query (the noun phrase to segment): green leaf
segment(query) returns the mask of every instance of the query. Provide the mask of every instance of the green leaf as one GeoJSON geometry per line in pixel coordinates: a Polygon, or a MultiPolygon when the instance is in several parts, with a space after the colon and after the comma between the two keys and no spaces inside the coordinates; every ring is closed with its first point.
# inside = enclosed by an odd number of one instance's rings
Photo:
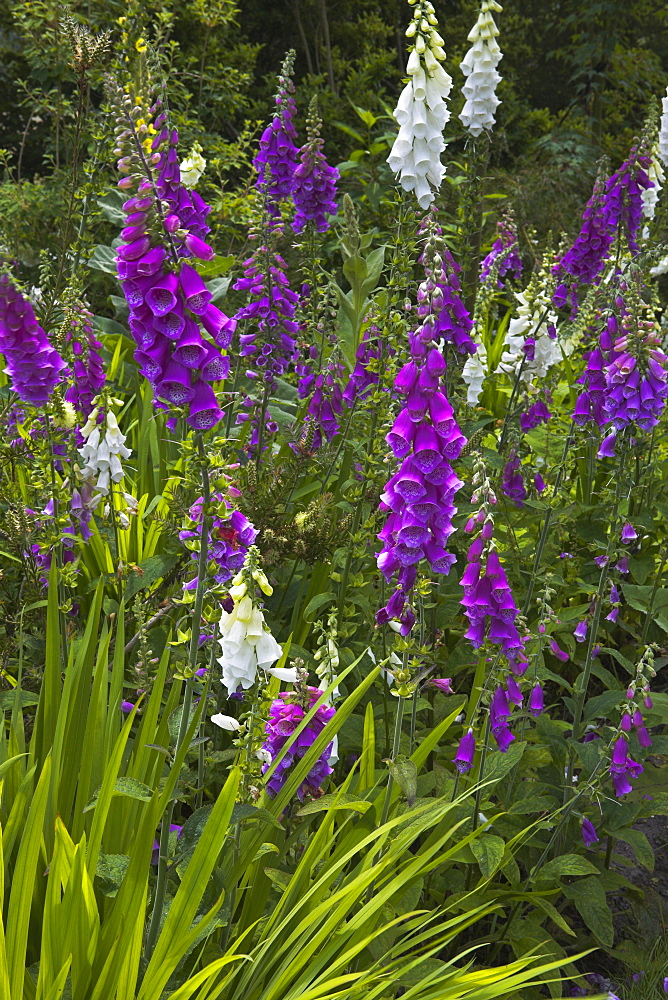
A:
{"type": "Polygon", "coordinates": [[[373,805],[368,801],[350,793],[340,794],[327,794],[308,803],[297,811],[297,816],[308,816],[323,811],[329,811],[337,809],[355,811],[360,813],[364,813],[373,805]]]}
{"type": "Polygon", "coordinates": [[[614,944],[614,933],[611,913],[606,901],[605,893],[598,878],[588,878],[565,887],[564,894],[573,901],[585,924],[605,946],[610,947],[614,944]]]}
{"type": "Polygon", "coordinates": [[[537,894],[532,894],[531,899],[537,907],[539,907],[558,927],[571,936],[576,937],[575,933],[554,905],[548,900],[537,894]]]}
{"type": "Polygon", "coordinates": [[[208,289],[212,296],[211,301],[214,304],[221,300],[226,296],[231,279],[231,277],[220,277],[206,282],[207,289],[208,289]]]}
{"type": "Polygon", "coordinates": [[[650,872],[654,871],[655,861],[654,852],[646,836],[641,830],[632,828],[624,828],[614,832],[614,836],[628,844],[631,847],[637,861],[645,867],[650,872]]]}
{"type": "Polygon", "coordinates": [[[107,245],[97,245],[93,251],[87,262],[89,268],[101,271],[116,276],[117,272],[116,261],[115,263],[116,252],[113,248],[107,245]]]}
{"type": "Polygon", "coordinates": [[[483,878],[489,879],[498,868],[502,860],[505,848],[505,844],[502,838],[491,834],[484,834],[470,842],[470,847],[479,865],[483,878]]]}
{"type": "Polygon", "coordinates": [[[572,854],[566,854],[551,860],[530,877],[532,881],[549,881],[565,876],[573,876],[598,874],[598,869],[586,859],[578,855],[572,854]]]}
{"type": "Polygon", "coordinates": [[[165,554],[150,557],[138,564],[138,569],[130,572],[125,585],[125,597],[126,601],[142,590],[153,585],[165,577],[178,561],[178,556],[171,554],[165,554]]]}
{"type": "Polygon", "coordinates": [[[584,720],[588,721],[595,718],[609,718],[611,712],[616,706],[624,701],[624,692],[620,691],[606,691],[599,695],[591,698],[586,703],[584,710],[584,720]]]}
{"type": "Polygon", "coordinates": [[[291,880],[291,875],[274,868],[265,867],[263,870],[265,874],[269,879],[274,887],[281,893],[285,891],[289,885],[291,880]]]}
{"type": "Polygon", "coordinates": [[[206,278],[216,278],[227,273],[232,268],[236,258],[232,255],[227,256],[215,255],[210,261],[195,261],[195,268],[201,277],[206,278]]]}
{"type": "Polygon", "coordinates": [[[10,691],[4,691],[0,693],[0,711],[4,712],[12,709],[16,700],[18,700],[19,706],[24,707],[33,706],[39,704],[39,696],[31,692],[17,689],[10,691]]]}
{"type": "Polygon", "coordinates": [[[304,620],[308,622],[314,621],[318,610],[329,603],[335,600],[335,595],[330,592],[316,595],[315,597],[310,600],[303,613],[304,620]]]}
{"type": "MultiPolygon", "coordinates": [[[[121,777],[116,779],[111,795],[125,797],[147,802],[150,801],[153,794],[152,790],[148,786],[134,778],[130,777],[121,777]]],[[[95,808],[101,788],[98,789],[82,811],[88,812],[95,808]]]]}
{"type": "Polygon", "coordinates": [[[413,807],[417,793],[417,767],[414,761],[404,755],[399,754],[390,765],[390,772],[393,778],[402,790],[407,800],[409,807],[413,807]]]}
{"type": "Polygon", "coordinates": [[[484,776],[485,784],[489,782],[497,782],[506,776],[519,762],[526,748],[526,743],[520,742],[514,742],[505,754],[498,750],[488,755],[484,776]]]}
{"type": "Polygon", "coordinates": [[[125,876],[131,859],[127,855],[100,854],[98,858],[97,866],[95,874],[99,881],[99,888],[103,895],[110,897],[115,897],[125,876]]]}

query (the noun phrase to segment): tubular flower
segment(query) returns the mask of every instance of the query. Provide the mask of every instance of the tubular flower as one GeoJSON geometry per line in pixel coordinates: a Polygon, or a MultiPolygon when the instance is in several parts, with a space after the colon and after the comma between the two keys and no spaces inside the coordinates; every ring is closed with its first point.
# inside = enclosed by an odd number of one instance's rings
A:
{"type": "Polygon", "coordinates": [[[518,253],[517,234],[514,219],[510,213],[506,213],[497,223],[497,235],[490,251],[480,264],[480,282],[486,281],[494,264],[498,259],[497,276],[497,285],[500,289],[504,287],[504,283],[501,279],[511,272],[514,279],[519,279],[523,268],[522,261],[518,253]]]}
{"type": "Polygon", "coordinates": [[[643,193],[654,185],[647,173],[650,166],[650,159],[641,146],[633,146],[627,159],[615,174],[610,177],[606,185],[604,210],[607,227],[613,236],[619,232],[625,234],[630,252],[634,254],[638,252],[637,240],[643,213],[643,193]]]}
{"type": "Polygon", "coordinates": [[[270,213],[277,214],[276,203],[291,197],[293,190],[298,151],[295,142],[297,135],[293,120],[296,110],[294,98],[294,85],[291,78],[293,70],[295,53],[291,49],[286,55],[278,80],[278,88],[275,98],[276,109],[272,121],[265,129],[260,140],[260,149],[252,162],[258,174],[256,185],[265,192],[270,213]]]}
{"type": "MultiPolygon", "coordinates": [[[[267,791],[273,797],[280,791],[289,775],[290,770],[306,753],[336,713],[334,708],[325,704],[320,706],[309,723],[294,741],[290,738],[305,716],[317,701],[322,693],[318,688],[307,687],[308,702],[305,706],[297,695],[283,694],[271,704],[268,721],[265,726],[265,741],[262,748],[270,759],[263,764],[263,774],[267,771],[285,745],[289,743],[289,748],[267,781],[267,791]]],[[[332,741],[323,751],[297,790],[298,798],[302,801],[305,794],[316,794],[325,778],[329,776],[333,770],[329,763],[334,745],[332,741]]]]}
{"type": "MultiPolygon", "coordinates": [[[[476,353],[476,345],[470,335],[473,326],[473,322],[460,295],[461,288],[458,276],[461,269],[460,265],[456,262],[448,248],[443,245],[439,253],[442,260],[439,279],[433,296],[434,314],[434,340],[442,339],[451,344],[459,354],[472,355],[476,353]]],[[[441,231],[438,226],[433,229],[440,237],[441,231]]],[[[418,296],[418,312],[421,304],[418,296]]],[[[425,263],[423,254],[420,263],[425,263]]]]}
{"type": "Polygon", "coordinates": [[[551,307],[548,272],[543,268],[533,276],[526,289],[516,296],[518,304],[517,315],[510,320],[501,357],[497,371],[513,374],[525,383],[532,383],[534,379],[542,380],[550,368],[562,359],[562,349],[569,355],[574,348],[571,341],[559,341],[557,331],[557,315],[551,307]]]}
{"type": "Polygon", "coordinates": [[[80,471],[81,479],[91,482],[96,477],[94,488],[97,492],[105,495],[109,493],[110,482],[119,483],[122,479],[124,474],[120,458],[130,458],[131,452],[125,445],[125,436],[121,433],[114,413],[110,409],[103,424],[97,424],[98,411],[96,407],[91,413],[86,424],[81,430],[81,436],[84,440],[84,446],[78,450],[84,464],[80,471]]]}
{"type": "Polygon", "coordinates": [[[665,96],[662,99],[662,112],[660,120],[658,143],[658,154],[664,165],[668,167],[668,88],[665,96]]]}
{"type": "Polygon", "coordinates": [[[258,669],[268,670],[282,654],[282,648],[266,628],[262,611],[247,592],[239,599],[235,599],[233,609],[229,614],[226,610],[221,611],[220,628],[220,638],[221,656],[217,659],[222,669],[222,682],[231,697],[240,687],[245,690],[251,687],[255,680],[258,669]]]}
{"type": "Polygon", "coordinates": [[[619,797],[633,790],[629,778],[638,778],[643,771],[643,767],[628,756],[628,743],[624,736],[620,735],[615,742],[612,753],[610,769],[616,796],[619,797]]]}
{"type": "Polygon", "coordinates": [[[299,396],[302,400],[311,394],[307,410],[307,420],[309,416],[314,423],[314,434],[312,446],[315,450],[321,446],[323,438],[329,443],[339,430],[338,420],[343,410],[343,396],[341,388],[341,380],[343,373],[343,366],[338,362],[330,358],[327,364],[317,375],[313,373],[304,376],[299,382],[298,391],[299,396]]]}
{"type": "Polygon", "coordinates": [[[445,148],[443,131],[450,116],[446,104],[453,82],[441,65],[445,55],[433,6],[428,0],[416,0],[412,22],[405,34],[415,42],[406,67],[409,80],[400,96],[394,115],[400,129],[388,158],[389,167],[400,176],[401,186],[408,191],[414,191],[420,207],[426,210],[434,199],[434,189],[439,189],[446,171],[439,157],[445,148]]]}
{"type": "Polygon", "coordinates": [[[106,377],[99,351],[102,345],[95,337],[91,321],[93,315],[84,305],[80,304],[75,307],[68,336],[74,358],[73,365],[73,381],[65,395],[65,399],[69,402],[87,419],[93,408],[93,400],[98,394],[105,383],[106,377]]]}
{"type": "Polygon", "coordinates": [[[459,117],[463,124],[473,136],[477,137],[485,130],[491,130],[495,122],[494,114],[500,102],[495,93],[496,87],[501,79],[496,67],[503,56],[496,40],[499,33],[491,12],[502,12],[502,6],[494,0],[482,0],[478,20],[467,38],[472,44],[461,63],[460,68],[467,79],[462,91],[465,98],[465,105],[459,117]]]}
{"type": "Polygon", "coordinates": [[[464,593],[461,603],[469,622],[469,628],[465,636],[477,650],[486,639],[493,643],[498,643],[512,665],[516,659],[524,660],[523,641],[515,624],[518,610],[497,553],[489,548],[485,556],[485,540],[480,535],[470,546],[467,557],[467,565],[461,580],[464,593]]]}
{"type": "MultiPolygon", "coordinates": [[[[218,584],[225,583],[242,568],[250,546],[254,543],[258,533],[254,526],[240,511],[233,509],[230,503],[222,493],[212,495],[212,502],[217,505],[217,510],[213,515],[208,540],[207,556],[210,573],[218,584]]],[[[191,552],[193,560],[197,563],[199,556],[199,541],[201,537],[201,526],[203,498],[200,497],[189,510],[189,520],[186,527],[179,533],[179,538],[191,552]]],[[[185,590],[196,589],[198,580],[197,576],[183,586],[185,590]]]]}
{"type": "Polygon", "coordinates": [[[455,474],[451,463],[457,459],[466,441],[454,417],[453,410],[443,391],[446,363],[433,338],[442,299],[439,287],[443,280],[442,259],[437,251],[440,242],[432,231],[428,237],[424,258],[426,277],[418,292],[420,325],[409,337],[411,359],[399,372],[395,380],[395,391],[404,398],[404,404],[387,436],[387,441],[399,465],[381,496],[381,510],[388,512],[387,521],[378,536],[384,546],[377,559],[379,568],[388,581],[397,576],[398,586],[387,605],[377,612],[376,619],[379,624],[398,618],[402,623],[402,633],[408,634],[415,616],[404,608],[408,593],[416,581],[418,565],[425,558],[433,572],[447,574],[456,558],[446,550],[447,540],[454,530],[452,518],[456,510],[453,500],[462,483],[455,474]]]}
{"type": "MultiPolygon", "coordinates": [[[[629,336],[624,336],[615,343],[615,349],[620,351],[605,369],[605,397],[603,405],[604,418],[612,423],[615,429],[620,430],[633,421],[644,430],[650,430],[657,425],[668,396],[668,373],[666,369],[668,357],[655,346],[657,339],[653,326],[650,322],[639,321],[640,335],[645,329],[646,335],[642,343],[637,344],[637,357],[627,350],[629,336]]],[[[631,334],[631,316],[624,318],[622,332],[631,334]]]]}
{"type": "MultiPolygon", "coordinates": [[[[188,190],[181,181],[177,151],[178,133],[165,127],[166,116],[158,113],[152,125],[124,111],[122,117],[125,128],[119,128],[118,143],[132,151],[118,162],[121,173],[127,173],[138,163],[146,175],[137,183],[136,173],[118,182],[123,190],[135,189],[135,194],[125,202],[126,226],[120,234],[125,242],[117,249],[117,273],[130,309],[129,327],[138,346],[134,356],[157,397],[167,404],[187,408],[187,421],[193,428],[203,430],[213,427],[223,415],[210,383],[228,377],[230,360],[220,352],[229,347],[235,324],[212,304],[212,296],[190,259],[210,260],[215,254],[204,239],[209,230],[206,219],[210,209],[196,192],[188,190]]],[[[150,113],[156,113],[160,102],[156,102],[150,113]]]]}
{"type": "Polygon", "coordinates": [[[364,400],[369,394],[370,389],[380,383],[379,374],[382,369],[383,356],[391,355],[395,353],[394,349],[385,346],[381,338],[379,327],[372,322],[364,333],[355,356],[355,366],[343,390],[342,399],[348,406],[352,406],[355,400],[364,400]]]}
{"type": "Polygon", "coordinates": [[[50,344],[45,332],[36,319],[32,305],[13,284],[8,274],[0,274],[0,351],[4,356],[7,366],[4,370],[9,376],[12,388],[23,402],[39,406],[46,403],[54,388],[61,380],[65,363],[59,353],[50,344]]]}
{"type": "Polygon", "coordinates": [[[329,228],[328,215],[335,215],[337,211],[336,199],[336,183],[339,177],[339,171],[329,165],[322,151],[323,141],[320,135],[321,122],[318,116],[315,96],[311,103],[307,125],[308,140],[300,152],[300,164],[294,169],[292,195],[295,207],[295,217],[291,227],[297,233],[302,232],[308,222],[312,221],[319,232],[324,232],[329,228]]]}
{"type": "Polygon", "coordinates": [[[604,194],[605,176],[600,172],[596,180],[592,194],[583,214],[583,224],[580,232],[573,245],[553,267],[553,273],[559,283],[553,295],[554,304],[558,307],[564,306],[569,299],[573,307],[577,310],[576,286],[597,283],[614,238],[614,234],[610,232],[604,194]]]}

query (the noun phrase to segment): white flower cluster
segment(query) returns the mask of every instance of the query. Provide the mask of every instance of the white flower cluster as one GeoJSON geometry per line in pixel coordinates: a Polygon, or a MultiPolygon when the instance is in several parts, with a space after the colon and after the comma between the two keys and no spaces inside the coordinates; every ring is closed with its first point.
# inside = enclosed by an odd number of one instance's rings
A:
{"type": "Polygon", "coordinates": [[[462,371],[462,378],[468,388],[467,395],[467,405],[472,406],[477,405],[482,389],[484,380],[487,375],[487,358],[486,349],[483,343],[476,340],[477,349],[475,354],[468,356],[462,371]]]}
{"type": "Polygon", "coordinates": [[[112,410],[107,411],[105,424],[96,424],[99,411],[97,406],[90,414],[86,423],[80,432],[86,443],[78,452],[84,464],[78,473],[83,480],[89,481],[97,477],[94,487],[97,492],[105,495],[109,493],[110,482],[119,483],[124,476],[121,459],[130,458],[131,452],[125,445],[126,438],[120,431],[115,415],[112,410]],[[101,429],[107,424],[103,435],[101,429]]]}
{"type": "Polygon", "coordinates": [[[427,0],[408,0],[415,5],[415,14],[406,34],[415,40],[407,65],[409,81],[400,95],[394,116],[400,128],[387,161],[395,174],[399,174],[402,187],[408,191],[414,190],[421,209],[427,209],[434,199],[434,193],[441,185],[446,170],[439,157],[445,148],[443,130],[450,116],[446,103],[453,81],[440,64],[445,58],[442,39],[437,29],[438,24],[432,3],[427,0]]]}
{"type": "MultiPolygon", "coordinates": [[[[660,152],[657,144],[651,151],[651,155],[650,164],[647,172],[649,180],[652,182],[652,186],[643,190],[641,194],[642,206],[642,214],[646,219],[651,220],[654,218],[656,208],[665,178],[665,173],[662,165],[660,161],[660,152]]],[[[648,238],[649,234],[646,229],[643,233],[643,238],[648,238]]]]}
{"type": "Polygon", "coordinates": [[[662,113],[660,121],[660,128],[658,140],[658,153],[664,165],[668,166],[668,88],[665,96],[662,100],[662,113]]]}
{"type": "Polygon", "coordinates": [[[496,67],[503,56],[496,40],[499,33],[491,12],[501,12],[502,8],[495,0],[483,0],[478,19],[468,38],[472,45],[459,66],[467,79],[462,91],[465,98],[465,105],[459,117],[465,127],[476,137],[486,130],[491,129],[495,123],[494,113],[500,102],[495,93],[495,89],[501,78],[496,67]]]}
{"type": "MultiPolygon", "coordinates": [[[[266,628],[262,611],[249,593],[245,578],[248,574],[247,565],[234,578],[229,592],[234,602],[234,609],[230,612],[222,611],[220,622],[220,645],[222,654],[218,661],[222,668],[222,682],[231,696],[240,687],[246,690],[254,683],[258,669],[264,670],[283,681],[294,683],[297,679],[296,669],[272,668],[272,664],[282,656],[282,648],[266,628]]],[[[266,595],[270,595],[273,591],[261,569],[252,571],[252,577],[266,595]]]]}
{"type": "Polygon", "coordinates": [[[191,189],[195,187],[199,181],[206,167],[206,161],[201,154],[203,148],[196,142],[193,147],[189,156],[184,159],[180,164],[180,180],[186,188],[191,189]]]}
{"type": "Polygon", "coordinates": [[[530,299],[526,289],[517,295],[518,306],[517,315],[510,322],[497,372],[505,372],[509,375],[520,375],[522,382],[531,382],[535,376],[543,379],[550,368],[562,359],[558,338],[549,336],[548,329],[556,327],[558,317],[556,313],[550,309],[550,302],[547,296],[538,294],[530,299]],[[528,336],[533,337],[535,341],[532,360],[525,360],[524,345],[528,336]]]}

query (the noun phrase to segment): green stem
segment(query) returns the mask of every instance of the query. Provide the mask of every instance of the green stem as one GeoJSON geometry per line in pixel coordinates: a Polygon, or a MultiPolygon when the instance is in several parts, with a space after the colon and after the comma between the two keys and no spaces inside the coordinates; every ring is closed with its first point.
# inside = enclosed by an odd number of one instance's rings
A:
{"type": "MultiPolygon", "coordinates": [[[[202,477],[202,518],[198,567],[198,579],[192,617],[188,664],[188,676],[185,683],[184,698],[175,751],[176,756],[185,739],[189,725],[199,645],[199,636],[206,580],[210,518],[208,511],[211,495],[208,467],[208,461],[201,432],[197,432],[196,437],[202,477]]],[[[169,845],[169,836],[174,807],[173,799],[168,805],[163,816],[160,839],[158,873],[152,914],[145,946],[144,957],[148,962],[154,950],[160,926],[167,885],[167,864],[169,845]]]]}
{"type": "MultiPolygon", "coordinates": [[[[401,695],[398,699],[396,713],[392,752],[392,763],[397,759],[400,749],[402,726],[405,699],[401,695]]],[[[386,823],[388,818],[390,805],[391,795],[394,782],[392,772],[390,769],[380,822],[381,827],[386,823]]]]}

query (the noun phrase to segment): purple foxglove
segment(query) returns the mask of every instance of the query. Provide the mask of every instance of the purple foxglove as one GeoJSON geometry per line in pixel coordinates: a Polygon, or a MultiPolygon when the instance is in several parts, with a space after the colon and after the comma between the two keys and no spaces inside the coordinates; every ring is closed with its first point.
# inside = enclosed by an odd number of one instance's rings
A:
{"type": "Polygon", "coordinates": [[[319,134],[321,125],[317,112],[316,97],[312,100],[307,123],[308,141],[300,150],[300,162],[294,170],[292,196],[295,207],[295,217],[291,227],[297,233],[302,232],[308,222],[313,222],[318,232],[325,232],[329,227],[328,215],[337,215],[336,196],[336,184],[339,177],[339,171],[328,164],[322,151],[323,141],[319,134]]]}
{"type": "Polygon", "coordinates": [[[627,544],[634,540],[638,537],[637,533],[633,526],[627,521],[623,526],[621,534],[621,539],[622,543],[627,544]]]}
{"type": "Polygon", "coordinates": [[[581,831],[582,829],[582,836],[585,847],[589,848],[595,843],[599,842],[596,830],[592,822],[588,819],[583,817],[581,831]]]}
{"type": "Polygon", "coordinates": [[[7,364],[5,371],[9,376],[12,388],[23,402],[39,406],[44,405],[55,387],[61,380],[65,363],[58,352],[51,346],[43,329],[38,323],[31,304],[16,288],[7,274],[0,274],[0,350],[7,364]]]}
{"type": "Polygon", "coordinates": [[[574,636],[578,642],[583,642],[587,639],[588,625],[588,620],[583,620],[579,622],[574,630],[574,636]]]}
{"type": "Polygon", "coordinates": [[[464,773],[468,771],[473,765],[473,759],[475,752],[475,739],[472,728],[469,728],[462,738],[460,742],[454,762],[459,772],[464,773]]]}
{"type": "MultiPolygon", "coordinates": [[[[267,781],[267,792],[273,797],[280,791],[289,775],[290,769],[307,752],[335,714],[335,709],[325,704],[321,705],[308,725],[295,740],[293,734],[305,716],[323,693],[317,688],[308,688],[308,705],[303,707],[296,695],[283,694],[272,702],[265,728],[265,741],[261,749],[267,756],[262,768],[264,774],[287,743],[289,748],[267,781]]],[[[297,790],[298,799],[303,800],[305,794],[317,794],[323,782],[333,772],[330,763],[333,743],[329,743],[297,790]]]]}
{"type": "Polygon", "coordinates": [[[298,151],[295,142],[297,135],[293,122],[296,111],[294,99],[294,85],[291,79],[294,61],[294,51],[290,50],[286,56],[278,80],[278,89],[275,99],[276,109],[272,121],[265,129],[260,140],[260,148],[253,162],[258,175],[256,184],[265,193],[271,214],[277,214],[276,204],[292,195],[298,151]]]}
{"type": "Polygon", "coordinates": [[[532,689],[529,700],[528,707],[529,713],[535,717],[540,716],[544,710],[544,696],[542,687],[538,682],[532,689]]]}

